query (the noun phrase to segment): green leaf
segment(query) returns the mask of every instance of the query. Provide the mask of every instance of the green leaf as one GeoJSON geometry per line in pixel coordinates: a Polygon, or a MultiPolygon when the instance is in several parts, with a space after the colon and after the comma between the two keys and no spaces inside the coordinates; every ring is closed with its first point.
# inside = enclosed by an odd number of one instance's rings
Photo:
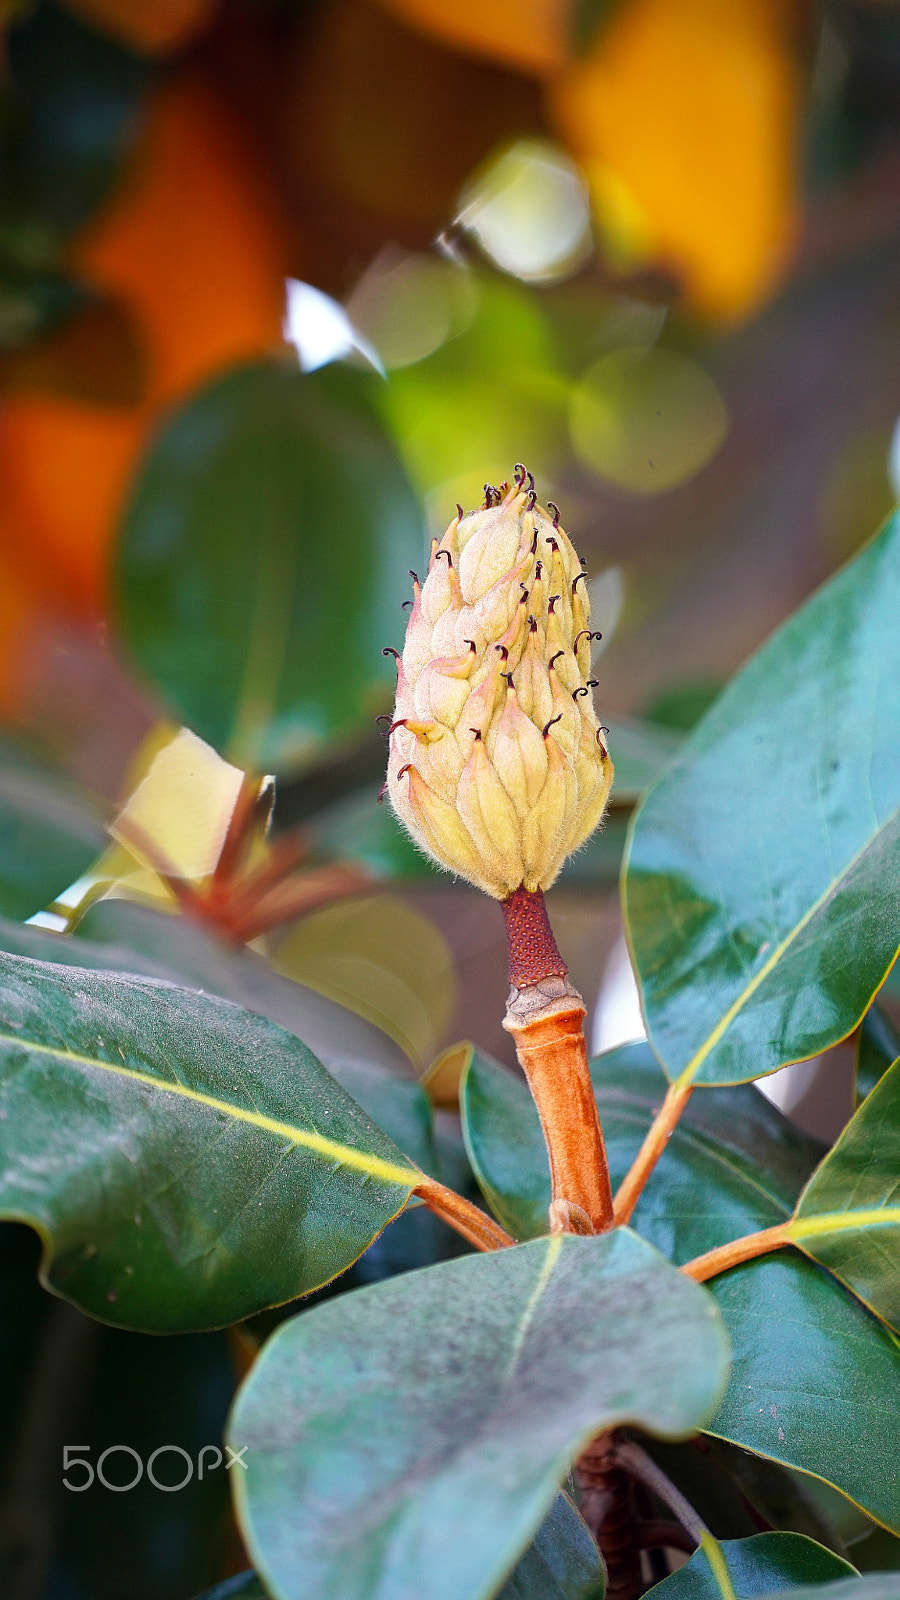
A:
{"type": "Polygon", "coordinates": [[[754,1260],[709,1282],[733,1341],[733,1360],[729,1386],[720,1409],[706,1431],[832,1483],[877,1521],[900,1533],[900,1482],[896,1470],[896,1442],[900,1434],[900,1345],[890,1331],[827,1273],[801,1256],[785,1253],[754,1260]]]}
{"type": "Polygon", "coordinates": [[[858,1040],[856,1066],[856,1104],[860,1104],[876,1085],[890,1066],[900,1057],[900,1039],[890,1019],[876,1001],[869,1009],[862,1021],[858,1040]]]}
{"type": "Polygon", "coordinates": [[[773,1589],[791,1589],[806,1584],[824,1584],[848,1576],[856,1576],[856,1569],[819,1543],[802,1535],[785,1532],[769,1532],[735,1540],[719,1541],[707,1534],[700,1547],[686,1564],[649,1591],[660,1600],[742,1600],[770,1594],[773,1589]]]}
{"type": "Polygon", "coordinates": [[[48,1286],[104,1320],[157,1331],[220,1325],[312,1290],[347,1268],[405,1203],[418,1174],[300,1042],[266,1021],[220,1000],[163,983],[35,962],[9,955],[0,957],[0,1211],[37,1228],[45,1244],[43,1275],[48,1286]]]}
{"type": "Polygon", "coordinates": [[[590,1589],[590,1600],[602,1600],[605,1587],[604,1569],[596,1543],[582,1519],[566,1497],[560,1493],[546,1519],[497,1594],[495,1600],[577,1600],[586,1589],[590,1589]]]}
{"type": "MultiPolygon", "coordinates": [[[[828,1583],[827,1600],[900,1600],[900,1575],[892,1572],[880,1572],[828,1583]]],[[[821,1585],[805,1584],[789,1592],[792,1600],[823,1600],[821,1585]]],[[[778,1590],[771,1600],[781,1600],[782,1591],[778,1590]]]]}
{"type": "Polygon", "coordinates": [[[88,868],[106,843],[100,821],[84,795],[53,768],[7,737],[0,738],[0,913],[24,920],[43,908],[88,868]]]}
{"type": "Polygon", "coordinates": [[[706,1296],[627,1229],[598,1238],[560,1236],[489,1254],[465,1257],[340,1297],[282,1325],[265,1348],[237,1398],[228,1433],[232,1446],[247,1449],[248,1471],[234,1487],[246,1542],[258,1569],[279,1600],[419,1600],[486,1600],[496,1589],[553,1504],[560,1480],[580,1448],[599,1431],[627,1420],[660,1435],[685,1436],[709,1416],[728,1364],[726,1346],[706,1296]]]}
{"type": "Polygon", "coordinates": [[[900,1060],[890,1068],[856,1112],[835,1145],[811,1177],[800,1198],[789,1231],[792,1241],[849,1287],[873,1312],[900,1330],[900,1060]]]}
{"type": "MultiPolygon", "coordinates": [[[[742,1234],[785,1221],[791,1214],[797,1193],[821,1155],[821,1147],[798,1132],[753,1086],[738,1086],[710,1096],[692,1098],[642,1196],[633,1225],[671,1259],[680,1263],[742,1234]]],[[[461,1083],[460,1101],[468,1153],[486,1200],[507,1230],[520,1239],[545,1232],[551,1192],[548,1161],[536,1109],[522,1078],[474,1051],[461,1083]]],[[[625,1045],[593,1059],[590,1066],[614,1186],[624,1178],[663,1099],[667,1080],[647,1044],[625,1045]]]]}
{"type": "Polygon", "coordinates": [[[284,770],[303,764],[323,742],[348,733],[390,697],[395,668],[382,657],[382,647],[402,642],[406,569],[421,562],[423,543],[417,507],[392,447],[374,412],[378,378],[342,365],[303,375],[289,365],[272,363],[235,370],[196,395],[175,415],[146,460],[124,526],[118,565],[118,605],[125,642],[186,723],[241,767],[284,770]]]}
{"type": "Polygon", "coordinates": [[[269,1600],[268,1592],[264,1589],[258,1576],[252,1571],[247,1571],[226,1580],[196,1598],[196,1600],[269,1600]]]}
{"type": "Polygon", "coordinates": [[[900,820],[900,512],[869,545],[780,629],[745,667],[692,734],[675,764],[649,795],[634,821],[625,881],[625,906],[651,1041],[672,1080],[684,1084],[735,1083],[755,1078],[828,1047],[856,1027],[898,951],[900,880],[896,867],[900,820]]]}
{"type": "Polygon", "coordinates": [[[635,800],[657,780],[671,763],[685,741],[680,732],[653,722],[623,719],[611,722],[608,743],[615,767],[614,789],[611,798],[613,805],[635,800]]]}

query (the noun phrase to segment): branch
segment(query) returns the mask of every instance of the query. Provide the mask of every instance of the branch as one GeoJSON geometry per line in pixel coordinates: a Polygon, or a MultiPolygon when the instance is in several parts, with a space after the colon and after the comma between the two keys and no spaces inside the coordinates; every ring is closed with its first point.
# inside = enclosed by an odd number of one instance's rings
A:
{"type": "Polygon", "coordinates": [[[708,1530],[694,1509],[680,1491],[642,1448],[632,1441],[617,1439],[614,1446],[614,1457],[628,1472],[656,1494],[671,1510],[679,1523],[693,1539],[695,1546],[699,1546],[708,1530]]]}
{"type": "Polygon", "coordinates": [[[614,1211],[616,1226],[629,1223],[638,1200],[678,1121],[692,1092],[692,1085],[682,1086],[670,1085],[661,1108],[648,1131],[642,1146],[630,1170],[615,1196],[614,1211]]]}

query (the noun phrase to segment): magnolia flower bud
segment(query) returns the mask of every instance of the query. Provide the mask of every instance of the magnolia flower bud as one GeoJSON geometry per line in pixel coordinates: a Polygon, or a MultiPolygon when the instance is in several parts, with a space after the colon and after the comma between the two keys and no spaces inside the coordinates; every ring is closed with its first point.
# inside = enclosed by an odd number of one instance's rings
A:
{"type": "Polygon", "coordinates": [[[394,810],[417,844],[437,862],[502,901],[520,886],[531,892],[550,886],[568,854],[588,839],[603,815],[614,771],[591,700],[589,602],[581,565],[556,513],[537,505],[531,477],[518,467],[513,488],[487,489],[482,509],[455,517],[440,543],[434,543],[427,577],[420,590],[418,579],[398,676],[387,785],[394,810]]]}

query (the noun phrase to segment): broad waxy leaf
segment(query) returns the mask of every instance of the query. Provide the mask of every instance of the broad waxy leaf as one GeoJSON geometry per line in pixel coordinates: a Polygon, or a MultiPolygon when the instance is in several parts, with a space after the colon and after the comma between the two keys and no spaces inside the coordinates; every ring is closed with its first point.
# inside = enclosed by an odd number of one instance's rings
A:
{"type": "Polygon", "coordinates": [[[654,1587],[652,1592],[664,1600],[736,1600],[770,1594],[773,1588],[790,1589],[806,1583],[828,1583],[858,1574],[852,1565],[813,1539],[789,1532],[774,1531],[741,1539],[720,1541],[707,1534],[700,1547],[686,1564],[654,1587]]]}
{"type": "MultiPolygon", "coordinates": [[[[820,1157],[822,1147],[798,1132],[754,1087],[746,1085],[691,1099],[635,1211],[634,1226],[678,1264],[744,1233],[783,1222],[790,1216],[797,1192],[820,1157]]],[[[535,1106],[523,1079],[474,1051],[461,1084],[460,1101],[468,1152],[486,1199],[507,1230],[520,1239],[546,1232],[551,1191],[548,1160],[535,1106]]],[[[624,1178],[662,1101],[667,1080],[647,1043],[621,1046],[591,1060],[590,1066],[614,1187],[624,1178]]]]}
{"type": "Polygon", "coordinates": [[[148,457],[125,523],[118,570],[119,613],[125,640],[140,664],[192,729],[242,767],[281,771],[302,764],[322,742],[355,728],[369,703],[390,697],[394,666],[382,658],[382,646],[401,643],[403,622],[396,576],[422,559],[419,513],[392,446],[373,409],[377,378],[343,366],[302,374],[287,363],[244,367],[213,383],[178,412],[148,457]]]}
{"type": "Polygon", "coordinates": [[[627,1229],[598,1238],[559,1236],[484,1255],[468,1256],[379,1284],[317,1307],[282,1325],[265,1348],[237,1398],[228,1434],[234,1448],[246,1447],[250,1470],[235,1487],[245,1540],[266,1583],[281,1600],[419,1600],[488,1600],[551,1508],[562,1476],[579,1448],[599,1431],[628,1420],[658,1435],[686,1436],[708,1417],[723,1383],[728,1351],[707,1297],[627,1229]]]}
{"type": "Polygon", "coordinates": [[[877,1521],[900,1533],[900,1480],[897,1473],[897,1440],[900,1435],[900,1342],[823,1269],[791,1251],[756,1259],[709,1282],[733,1341],[733,1363],[728,1392],[707,1431],[832,1483],[877,1521]]]}
{"type": "Polygon", "coordinates": [[[844,1577],[856,1576],[856,1569],[816,1541],[799,1534],[777,1531],[754,1535],[743,1539],[719,1541],[707,1535],[699,1548],[686,1564],[654,1587],[651,1592],[659,1600],[743,1600],[806,1584],[825,1584],[844,1577]]]}
{"type": "Polygon", "coordinates": [[[800,1248],[835,1274],[873,1311],[900,1331],[900,1060],[894,1064],[866,1098],[803,1191],[790,1226],[790,1237],[800,1248]]]}
{"type": "Polygon", "coordinates": [[[880,1080],[888,1069],[900,1056],[900,1039],[892,1023],[877,1001],[870,1008],[862,1022],[858,1040],[856,1066],[856,1104],[860,1104],[880,1080]]]}
{"type": "Polygon", "coordinates": [[[297,1039],[264,1020],[223,1001],[160,982],[52,965],[7,955],[0,957],[0,1212],[37,1228],[45,1244],[44,1274],[47,1285],[104,1320],[157,1331],[220,1325],[312,1290],[348,1267],[404,1204],[418,1177],[415,1169],[297,1039]]]}
{"type": "MultiPolygon", "coordinates": [[[[828,1583],[827,1600],[897,1600],[900,1595],[900,1574],[893,1572],[875,1572],[828,1583]]],[[[790,1600],[823,1600],[821,1585],[805,1584],[791,1591],[778,1590],[770,1600],[780,1600],[783,1594],[790,1593],[790,1600]]]]}
{"type": "MultiPolygon", "coordinates": [[[[900,1349],[889,1333],[835,1282],[790,1252],[748,1264],[710,1282],[733,1337],[734,1353],[728,1393],[710,1431],[785,1464],[825,1477],[877,1519],[894,1528],[900,1515],[900,1496],[890,1443],[900,1428],[900,1349]]],[[[692,1098],[641,1198],[633,1219],[635,1228],[678,1263],[745,1234],[789,1220],[801,1188],[820,1158],[821,1147],[798,1132],[749,1084],[692,1098]]],[[[489,1203],[510,1231],[544,1230],[550,1190],[546,1156],[531,1099],[522,1083],[506,1070],[476,1054],[468,1069],[461,1096],[469,1153],[489,1203]]],[[[639,1044],[608,1052],[591,1063],[614,1186],[625,1174],[662,1099],[666,1082],[647,1045],[639,1044]]]]}
{"type": "Polygon", "coordinates": [[[900,876],[896,870],[900,817],[900,512],[867,547],[779,630],[737,676],[702,721],[635,817],[625,881],[625,907],[651,1042],[672,1081],[722,1085],[752,1079],[826,1048],[855,1028],[896,955],[900,930],[900,876]]]}
{"type": "Polygon", "coordinates": [[[105,838],[100,822],[73,785],[63,782],[59,773],[13,741],[3,737],[0,741],[0,914],[24,920],[48,905],[74,879],[84,872],[104,846],[105,838]]]}
{"type": "MultiPolygon", "coordinates": [[[[496,1596],[496,1600],[576,1600],[591,1585],[591,1600],[599,1600],[603,1592],[603,1566],[597,1547],[588,1529],[566,1497],[560,1494],[547,1518],[496,1596]]],[[[196,1600],[268,1600],[268,1595],[256,1573],[248,1572],[217,1587],[196,1600]]]]}

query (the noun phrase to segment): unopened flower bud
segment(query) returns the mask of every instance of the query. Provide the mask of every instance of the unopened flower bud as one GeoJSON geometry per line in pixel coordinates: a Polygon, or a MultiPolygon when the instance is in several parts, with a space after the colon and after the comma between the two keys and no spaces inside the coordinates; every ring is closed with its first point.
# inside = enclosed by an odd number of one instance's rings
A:
{"type": "Polygon", "coordinates": [[[587,587],[578,557],[556,516],[537,504],[528,473],[519,468],[512,488],[487,489],[482,509],[456,517],[432,552],[428,575],[420,590],[417,582],[398,678],[387,785],[394,811],[418,844],[441,865],[503,901],[520,886],[531,892],[550,886],[568,855],[583,843],[602,819],[614,772],[593,705],[590,675],[591,639],[587,587]]]}

